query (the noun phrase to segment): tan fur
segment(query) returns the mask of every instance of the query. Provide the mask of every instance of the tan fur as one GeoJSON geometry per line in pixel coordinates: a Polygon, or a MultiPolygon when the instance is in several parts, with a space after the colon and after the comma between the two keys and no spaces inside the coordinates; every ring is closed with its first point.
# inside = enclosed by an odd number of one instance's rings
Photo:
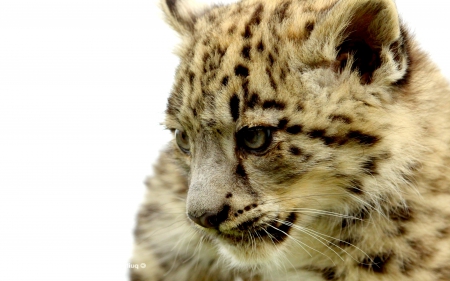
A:
{"type": "Polygon", "coordinates": [[[191,281],[196,280],[343,280],[347,281],[368,280],[450,280],[450,92],[447,82],[426,55],[422,53],[399,20],[394,2],[390,0],[310,0],[301,1],[249,0],[224,6],[190,6],[186,0],[161,1],[167,21],[184,39],[178,51],[181,61],[168,105],[165,126],[173,131],[184,131],[189,139],[189,153],[181,152],[175,139],[161,156],[153,177],[148,180],[148,193],[138,217],[135,252],[131,262],[148,266],[131,272],[131,280],[191,281]],[[251,127],[271,130],[273,138],[263,153],[242,148],[240,133],[251,127]],[[211,226],[199,220],[213,213],[218,225],[211,226]]]}

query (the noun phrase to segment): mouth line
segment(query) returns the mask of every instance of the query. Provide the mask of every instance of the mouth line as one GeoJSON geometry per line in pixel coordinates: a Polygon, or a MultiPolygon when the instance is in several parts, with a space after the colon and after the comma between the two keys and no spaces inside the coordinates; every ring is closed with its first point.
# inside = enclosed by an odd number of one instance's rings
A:
{"type": "Polygon", "coordinates": [[[279,217],[273,220],[260,225],[255,226],[255,225],[261,217],[255,218],[238,225],[235,229],[237,230],[235,234],[230,234],[218,231],[217,235],[222,239],[232,243],[250,244],[256,244],[263,241],[277,244],[281,243],[287,239],[289,232],[295,222],[296,218],[296,214],[292,212],[282,221],[285,223],[280,223],[279,217]]]}

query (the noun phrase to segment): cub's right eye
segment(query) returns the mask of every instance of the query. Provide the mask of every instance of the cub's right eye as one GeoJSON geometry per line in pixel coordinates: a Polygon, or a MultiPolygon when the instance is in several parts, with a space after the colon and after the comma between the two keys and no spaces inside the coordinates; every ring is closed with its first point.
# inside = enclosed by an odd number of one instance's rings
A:
{"type": "Polygon", "coordinates": [[[257,127],[251,128],[245,127],[238,132],[237,137],[237,141],[239,146],[243,149],[251,153],[259,154],[265,152],[270,145],[272,141],[272,132],[270,128],[266,127],[257,127]]]}
{"type": "Polygon", "coordinates": [[[188,136],[184,131],[176,129],[175,132],[175,136],[178,147],[185,153],[188,154],[190,151],[190,144],[188,136]]]}

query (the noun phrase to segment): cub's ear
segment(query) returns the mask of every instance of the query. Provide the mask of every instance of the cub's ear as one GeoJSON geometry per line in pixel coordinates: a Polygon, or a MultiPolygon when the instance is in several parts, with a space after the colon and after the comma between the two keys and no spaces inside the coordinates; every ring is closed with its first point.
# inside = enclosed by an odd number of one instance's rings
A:
{"type": "Polygon", "coordinates": [[[395,4],[393,0],[340,0],[324,14],[322,19],[317,25],[316,34],[320,33],[322,38],[333,41],[328,43],[333,46],[335,53],[335,58],[337,69],[342,70],[349,67],[352,71],[358,71],[361,78],[361,83],[366,84],[370,84],[378,78],[391,83],[401,79],[405,75],[407,66],[407,57],[397,11],[395,4]]]}
{"type": "Polygon", "coordinates": [[[184,35],[188,35],[193,33],[194,29],[194,25],[198,18],[201,16],[209,9],[207,5],[203,3],[199,3],[192,0],[161,0],[160,5],[165,15],[166,20],[179,34],[184,35]]]}

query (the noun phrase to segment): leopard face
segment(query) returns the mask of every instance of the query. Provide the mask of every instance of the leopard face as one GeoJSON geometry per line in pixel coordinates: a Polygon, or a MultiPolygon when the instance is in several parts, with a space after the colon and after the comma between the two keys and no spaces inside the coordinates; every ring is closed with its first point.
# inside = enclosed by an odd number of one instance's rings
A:
{"type": "Polygon", "coordinates": [[[275,257],[299,260],[328,251],[321,232],[348,242],[347,227],[369,214],[382,214],[387,205],[402,208],[402,189],[410,186],[405,179],[410,175],[421,147],[414,141],[416,134],[412,114],[398,100],[402,99],[402,89],[408,82],[409,49],[407,35],[400,25],[394,3],[388,0],[366,1],[346,0],[334,1],[243,1],[232,5],[191,8],[183,1],[170,0],[163,5],[169,22],[181,34],[183,41],[178,51],[181,61],[176,74],[176,81],[169,99],[165,124],[174,134],[171,152],[187,179],[186,216],[192,226],[218,246],[221,253],[237,264],[253,265],[273,261],[275,257]]]}

